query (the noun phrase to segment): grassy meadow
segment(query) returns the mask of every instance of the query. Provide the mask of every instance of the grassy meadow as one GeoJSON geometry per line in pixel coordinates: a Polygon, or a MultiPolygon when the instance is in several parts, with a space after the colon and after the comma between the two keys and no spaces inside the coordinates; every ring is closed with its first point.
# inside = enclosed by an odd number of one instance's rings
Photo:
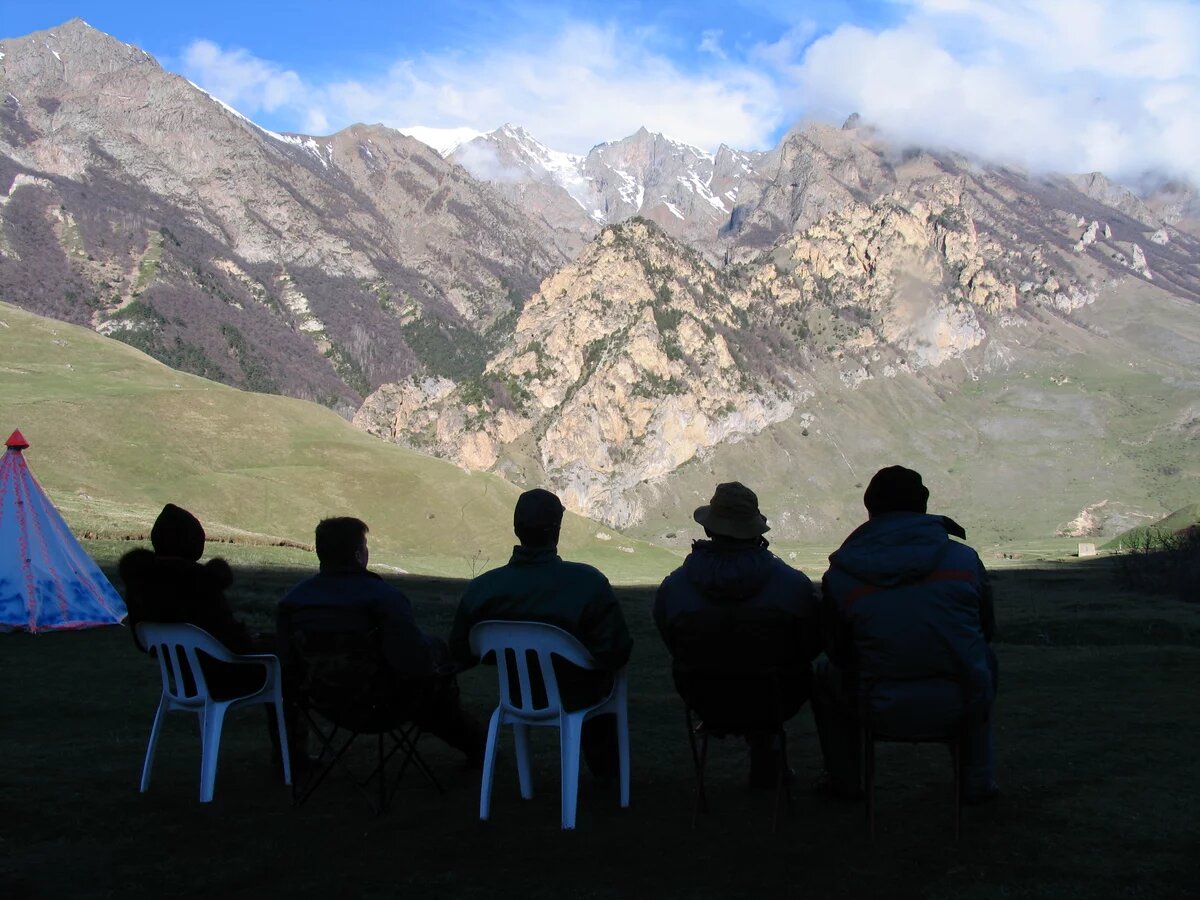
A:
{"type": "MultiPolygon", "coordinates": [[[[650,588],[619,590],[636,645],[630,669],[633,758],[632,808],[619,811],[615,788],[582,777],[578,831],[558,831],[557,748],[553,732],[534,735],[536,798],[520,801],[509,735],[502,745],[491,822],[477,821],[479,776],[429,737],[420,746],[448,790],[440,797],[413,772],[406,776],[391,812],[374,817],[348,779],[332,779],[298,809],[271,764],[260,711],[232,713],[224,736],[214,804],[197,803],[199,736],[192,719],[174,715],[164,728],[150,793],[139,795],[136,785],[158,691],[157,669],[118,627],[76,633],[0,636],[0,677],[5,687],[0,713],[0,897],[246,896],[345,897],[718,897],[769,894],[815,897],[1044,898],[1182,898],[1196,895],[1200,787],[1194,749],[1200,742],[1200,606],[1120,590],[1113,559],[1011,565],[996,572],[1001,688],[996,714],[1001,797],[993,806],[965,809],[962,838],[952,841],[949,760],[940,746],[883,745],[879,752],[877,840],[869,842],[862,806],[818,799],[807,788],[820,769],[820,752],[807,706],[789,725],[790,761],[798,776],[790,811],[771,834],[772,796],[747,790],[748,755],[737,740],[714,743],[709,770],[710,813],[691,830],[693,780],[681,708],[670,682],[669,660],[649,620],[650,588]]],[[[303,574],[303,550],[235,547],[238,611],[257,627],[270,624],[274,599],[303,574]]],[[[462,582],[396,575],[414,600],[418,620],[431,632],[446,633],[462,582]]],[[[483,719],[495,698],[494,671],[474,669],[460,678],[465,703],[483,719]]],[[[88,545],[110,572],[123,542],[88,545]]]]}
{"type": "MultiPolygon", "coordinates": [[[[0,430],[20,429],[31,444],[25,458],[75,532],[111,539],[145,536],[163,503],[174,502],[196,513],[212,537],[264,545],[286,542],[309,545],[316,521],[329,515],[356,515],[370,524],[373,561],[392,570],[465,578],[507,560],[512,544],[512,507],[520,490],[490,474],[468,472],[446,462],[384,442],[362,432],[322,406],[290,398],[244,392],[173,370],[118,341],[0,303],[0,430]]],[[[564,523],[563,546],[568,553],[602,567],[615,582],[651,581],[676,564],[674,553],[605,529],[570,514],[564,523]]]]}

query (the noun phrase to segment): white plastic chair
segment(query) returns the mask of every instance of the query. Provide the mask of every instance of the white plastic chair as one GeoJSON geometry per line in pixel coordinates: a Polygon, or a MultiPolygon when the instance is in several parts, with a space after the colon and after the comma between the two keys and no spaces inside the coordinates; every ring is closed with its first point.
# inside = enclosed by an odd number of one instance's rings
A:
{"type": "Polygon", "coordinates": [[[507,723],[513,726],[520,791],[525,800],[533,797],[528,727],[555,727],[560,729],[561,787],[561,828],[575,828],[580,762],[581,734],[584,721],[596,715],[614,713],[617,720],[621,808],[629,806],[630,784],[630,763],[626,673],[624,667],[614,674],[614,683],[608,697],[593,706],[571,712],[563,709],[552,658],[556,656],[583,669],[598,669],[593,657],[574,636],[559,628],[540,622],[487,620],[476,624],[469,635],[472,652],[480,658],[494,651],[499,681],[499,703],[491,716],[485,752],[480,795],[480,820],[488,820],[499,729],[507,723]],[[548,700],[544,707],[533,706],[529,658],[534,653],[548,700]],[[507,661],[512,660],[518,676],[519,698],[512,689],[507,661]]]}
{"type": "Polygon", "coordinates": [[[285,785],[292,783],[281,687],[280,662],[274,654],[234,654],[204,630],[190,624],[142,622],[135,627],[141,644],[157,656],[162,679],[162,692],[149,740],[140,785],[140,792],[148,791],[156,748],[165,713],[176,711],[195,713],[200,719],[201,739],[200,802],[211,802],[213,796],[221,733],[226,712],[239,707],[257,704],[275,704],[285,785]],[[244,696],[222,700],[211,697],[197,655],[197,651],[223,663],[258,663],[266,670],[265,684],[258,691],[244,696]],[[184,672],[189,672],[193,687],[187,684],[184,672]]]}

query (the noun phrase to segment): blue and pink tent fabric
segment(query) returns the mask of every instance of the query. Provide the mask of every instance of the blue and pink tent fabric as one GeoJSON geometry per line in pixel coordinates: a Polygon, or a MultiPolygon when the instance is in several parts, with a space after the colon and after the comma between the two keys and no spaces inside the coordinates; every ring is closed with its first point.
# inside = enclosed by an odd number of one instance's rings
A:
{"type": "Polygon", "coordinates": [[[17,430],[6,440],[7,449],[0,461],[0,630],[20,629],[35,632],[46,630],[77,629],[119,623],[127,613],[122,598],[78,542],[29,469],[22,452],[30,445],[17,430]]]}

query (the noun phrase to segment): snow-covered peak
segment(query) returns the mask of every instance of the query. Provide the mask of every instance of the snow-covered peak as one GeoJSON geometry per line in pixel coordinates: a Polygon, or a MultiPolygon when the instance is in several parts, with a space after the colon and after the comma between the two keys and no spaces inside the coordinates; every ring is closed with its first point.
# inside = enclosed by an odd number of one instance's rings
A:
{"type": "Polygon", "coordinates": [[[467,127],[442,128],[416,125],[396,129],[401,133],[424,143],[435,150],[444,158],[448,157],[462,145],[484,135],[486,133],[467,127]]]}

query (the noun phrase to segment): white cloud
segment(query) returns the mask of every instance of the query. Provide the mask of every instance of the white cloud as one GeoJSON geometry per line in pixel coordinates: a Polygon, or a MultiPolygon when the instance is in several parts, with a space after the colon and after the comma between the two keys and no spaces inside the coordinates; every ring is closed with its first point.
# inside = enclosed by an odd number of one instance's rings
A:
{"type": "Polygon", "coordinates": [[[748,49],[715,28],[701,33],[686,65],[659,51],[654,31],[574,21],[546,33],[501,34],[478,50],[432,53],[401,59],[383,71],[341,81],[307,82],[296,72],[238,49],[196,40],[184,54],[185,75],[248,115],[268,113],[271,127],[322,134],[360,121],[488,131],[505,122],[518,123],[551,148],[578,153],[646,127],[709,150],[721,143],[748,149],[772,147],[781,130],[807,115],[837,122],[854,110],[898,140],[966,151],[987,159],[1061,171],[1100,171],[1131,179],[1152,168],[1200,181],[1200,5],[1176,0],[891,0],[901,16],[890,27],[866,28],[848,23],[822,35],[816,22],[796,19],[775,39],[748,49]]]}
{"type": "Polygon", "coordinates": [[[707,53],[722,60],[727,59],[727,55],[720,45],[720,41],[722,36],[722,31],[718,29],[708,29],[703,32],[701,36],[701,40],[697,48],[702,52],[707,53]]]}
{"type": "Polygon", "coordinates": [[[908,142],[939,145],[1036,168],[1069,171],[1101,170],[1118,177],[1132,177],[1151,167],[1200,180],[1200,7],[1163,0],[1144,0],[1135,6],[1109,0],[1038,2],[1031,0],[912,0],[905,23],[879,32],[846,25],[815,41],[792,68],[778,67],[782,77],[794,78],[794,102],[830,119],[854,111],[887,132],[908,142]]]}
{"type": "Polygon", "coordinates": [[[649,47],[644,36],[589,24],[573,24],[546,38],[495,44],[484,52],[435,54],[399,61],[381,76],[305,86],[295,73],[239,50],[224,50],[204,40],[193,43],[185,55],[185,73],[207,90],[246,113],[287,109],[300,127],[315,131],[341,128],[356,122],[380,122],[396,127],[417,123],[438,128],[464,127],[488,131],[507,121],[519,123],[549,146],[571,152],[585,152],[597,142],[627,136],[643,126],[709,150],[723,142],[745,148],[768,148],[785,120],[774,78],[749,66],[714,60],[711,71],[689,73],[649,47]]]}
{"type": "Polygon", "coordinates": [[[263,111],[270,112],[295,105],[304,96],[304,88],[300,77],[295,71],[285,70],[242,49],[223,49],[210,41],[196,40],[186,48],[183,55],[184,73],[211,93],[248,115],[263,111]]]}

